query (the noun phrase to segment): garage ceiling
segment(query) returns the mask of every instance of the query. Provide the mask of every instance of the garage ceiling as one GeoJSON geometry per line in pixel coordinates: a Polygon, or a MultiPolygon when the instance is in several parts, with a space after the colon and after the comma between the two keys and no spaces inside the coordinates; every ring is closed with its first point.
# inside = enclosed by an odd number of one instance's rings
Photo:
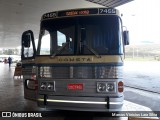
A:
{"type": "Polygon", "coordinates": [[[85,0],[87,1],[101,5],[108,7],[116,7],[122,5],[131,1],[134,1],[132,0],[85,0]]]}
{"type": "Polygon", "coordinates": [[[40,19],[42,15],[43,14],[47,12],[60,10],[64,9],[77,8],[95,7],[99,7],[102,5],[110,7],[113,7],[118,6],[127,2],[132,1],[130,0],[0,0],[0,48],[14,48],[20,46],[21,42],[21,33],[29,29],[33,30],[34,34],[35,34],[35,38],[38,38],[40,19]]]}

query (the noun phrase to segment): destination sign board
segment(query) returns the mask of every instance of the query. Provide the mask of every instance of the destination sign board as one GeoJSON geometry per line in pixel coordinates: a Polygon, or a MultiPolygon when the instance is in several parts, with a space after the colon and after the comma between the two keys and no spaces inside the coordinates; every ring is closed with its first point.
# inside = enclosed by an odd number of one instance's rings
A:
{"type": "Polygon", "coordinates": [[[116,9],[112,8],[88,8],[86,9],[75,9],[63,11],[59,11],[47,13],[42,16],[42,20],[49,19],[51,19],[63,17],[79,16],[92,15],[103,15],[101,14],[108,15],[106,14],[110,15],[113,14],[117,14],[117,13],[116,9]]]}

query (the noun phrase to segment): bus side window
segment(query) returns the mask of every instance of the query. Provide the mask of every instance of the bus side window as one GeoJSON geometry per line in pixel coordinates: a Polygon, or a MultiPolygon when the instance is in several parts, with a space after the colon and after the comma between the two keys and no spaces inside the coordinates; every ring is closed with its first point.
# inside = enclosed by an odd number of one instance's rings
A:
{"type": "Polygon", "coordinates": [[[64,43],[65,45],[66,41],[66,37],[65,34],[64,34],[59,31],[57,32],[58,34],[57,35],[58,41],[57,39],[58,43],[58,48],[62,47],[64,43]]]}
{"type": "Polygon", "coordinates": [[[65,45],[64,51],[63,49],[61,53],[64,54],[73,54],[73,48],[72,50],[73,46],[72,38],[71,38],[63,33],[59,31],[57,33],[57,38],[58,50],[63,46],[65,45]]]}
{"type": "Polygon", "coordinates": [[[41,40],[41,44],[40,55],[50,55],[51,54],[50,51],[50,35],[48,31],[45,31],[45,36],[44,34],[41,40]]]}

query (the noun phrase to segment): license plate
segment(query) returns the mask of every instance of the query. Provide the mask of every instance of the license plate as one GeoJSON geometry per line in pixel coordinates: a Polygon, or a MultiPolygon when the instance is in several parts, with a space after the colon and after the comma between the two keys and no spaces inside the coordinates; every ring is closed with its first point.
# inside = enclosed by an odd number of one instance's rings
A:
{"type": "Polygon", "coordinates": [[[83,90],[83,84],[68,84],[68,90],[83,90]]]}

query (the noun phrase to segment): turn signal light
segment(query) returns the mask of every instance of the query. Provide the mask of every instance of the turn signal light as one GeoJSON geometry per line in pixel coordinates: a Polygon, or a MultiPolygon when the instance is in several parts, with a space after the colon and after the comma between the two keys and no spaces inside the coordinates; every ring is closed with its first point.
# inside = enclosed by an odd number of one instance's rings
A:
{"type": "Polygon", "coordinates": [[[119,82],[118,83],[118,92],[123,92],[124,88],[124,85],[122,81],[121,81],[119,82]]]}

